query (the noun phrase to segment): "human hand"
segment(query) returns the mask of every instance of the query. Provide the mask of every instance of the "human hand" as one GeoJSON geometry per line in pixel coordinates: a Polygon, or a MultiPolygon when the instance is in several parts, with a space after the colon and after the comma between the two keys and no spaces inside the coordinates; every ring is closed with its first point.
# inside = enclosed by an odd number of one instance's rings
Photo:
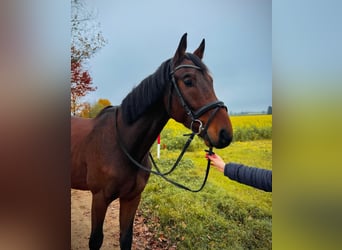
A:
{"type": "Polygon", "coordinates": [[[225,163],[219,155],[215,154],[210,155],[207,153],[205,157],[210,160],[211,160],[211,165],[212,165],[221,172],[224,172],[225,164],[225,163]]]}

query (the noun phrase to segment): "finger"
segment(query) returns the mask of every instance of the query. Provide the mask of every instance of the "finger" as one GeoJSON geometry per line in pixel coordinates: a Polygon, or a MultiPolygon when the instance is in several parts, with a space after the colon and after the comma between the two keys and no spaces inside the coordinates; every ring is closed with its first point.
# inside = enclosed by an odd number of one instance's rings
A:
{"type": "Polygon", "coordinates": [[[207,159],[213,159],[213,156],[215,155],[211,155],[207,153],[205,156],[207,159]]]}

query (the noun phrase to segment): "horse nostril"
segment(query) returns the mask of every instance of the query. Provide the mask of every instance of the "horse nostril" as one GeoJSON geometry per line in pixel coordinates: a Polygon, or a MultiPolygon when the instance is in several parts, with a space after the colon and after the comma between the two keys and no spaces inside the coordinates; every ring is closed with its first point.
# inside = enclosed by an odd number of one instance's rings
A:
{"type": "Polygon", "coordinates": [[[229,145],[231,142],[233,138],[231,134],[229,133],[228,132],[226,129],[222,129],[219,134],[219,147],[222,148],[223,148],[229,145]]]}

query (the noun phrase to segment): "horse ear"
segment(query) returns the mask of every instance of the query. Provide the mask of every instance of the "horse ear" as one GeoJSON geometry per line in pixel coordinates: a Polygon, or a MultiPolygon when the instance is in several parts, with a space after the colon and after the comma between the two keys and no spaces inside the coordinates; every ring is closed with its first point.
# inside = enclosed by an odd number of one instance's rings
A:
{"type": "Polygon", "coordinates": [[[187,46],[187,33],[184,33],[182,37],[179,44],[173,59],[173,66],[175,66],[180,59],[185,55],[185,53],[187,46]]]}
{"type": "Polygon", "coordinates": [[[205,46],[205,39],[203,39],[199,47],[195,50],[193,54],[194,54],[200,58],[201,59],[203,58],[205,46]]]}

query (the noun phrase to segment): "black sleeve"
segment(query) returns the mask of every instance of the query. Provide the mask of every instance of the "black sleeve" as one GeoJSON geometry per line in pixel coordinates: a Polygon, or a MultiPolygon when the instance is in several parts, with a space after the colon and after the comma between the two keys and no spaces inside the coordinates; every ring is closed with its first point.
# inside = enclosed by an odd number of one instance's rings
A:
{"type": "Polygon", "coordinates": [[[230,178],[231,179],[241,183],[247,185],[263,190],[268,192],[272,192],[272,171],[270,170],[263,169],[252,167],[245,166],[241,164],[232,163],[228,163],[225,167],[224,171],[224,175],[230,178]]]}

